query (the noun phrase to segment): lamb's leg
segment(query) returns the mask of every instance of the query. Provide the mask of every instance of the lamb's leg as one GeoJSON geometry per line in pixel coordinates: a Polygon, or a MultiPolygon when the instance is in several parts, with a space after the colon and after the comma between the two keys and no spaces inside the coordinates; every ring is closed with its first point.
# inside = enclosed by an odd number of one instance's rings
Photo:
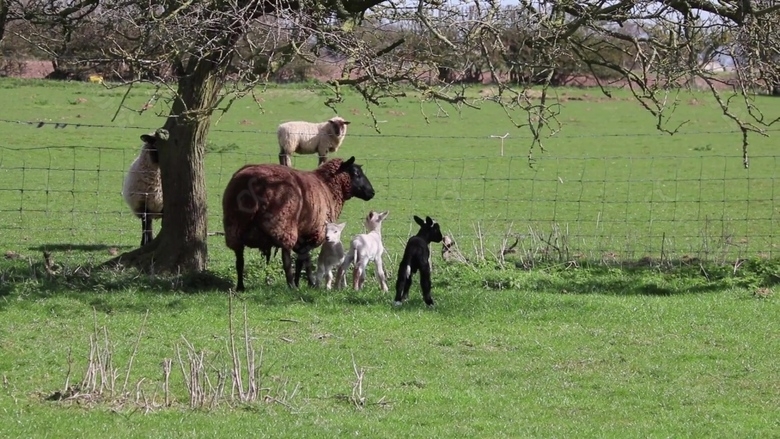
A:
{"type": "Polygon", "coordinates": [[[336,276],[336,284],[338,288],[346,287],[346,283],[345,272],[346,270],[352,262],[352,251],[346,255],[344,260],[338,268],[336,276]]]}
{"type": "Polygon", "coordinates": [[[318,166],[322,165],[327,159],[327,156],[325,155],[320,154],[318,157],[318,166]]]}
{"type": "Polygon", "coordinates": [[[294,279],[293,265],[292,261],[291,250],[282,248],[282,256],[283,268],[285,275],[288,287],[295,288],[294,279]]]}
{"type": "Polygon", "coordinates": [[[376,260],[376,275],[379,282],[381,288],[383,292],[388,292],[388,286],[386,280],[386,275],[384,271],[383,264],[382,255],[380,254],[376,260]]]}
{"type": "Polygon", "coordinates": [[[433,306],[434,302],[431,295],[431,290],[432,286],[430,265],[426,264],[420,268],[420,284],[423,295],[424,302],[429,306],[433,306]]]}
{"type": "Polygon", "coordinates": [[[322,263],[318,260],[317,267],[317,269],[315,273],[315,282],[314,286],[319,287],[322,283],[322,282],[324,275],[324,267],[322,263]]]}
{"type": "Polygon", "coordinates": [[[244,291],[245,288],[243,279],[244,275],[244,248],[243,245],[240,249],[234,250],[236,259],[235,264],[237,275],[237,282],[236,291],[244,291]]]}
{"type": "Polygon", "coordinates": [[[406,301],[408,299],[408,295],[412,284],[412,275],[410,275],[406,280],[404,287],[402,298],[402,301],[406,301]]]}
{"type": "Polygon", "coordinates": [[[326,289],[329,290],[332,288],[333,275],[331,270],[326,270],[324,275],[326,282],[326,289]]]}
{"type": "Polygon", "coordinates": [[[362,262],[358,261],[356,261],[354,265],[353,272],[353,289],[355,290],[359,290],[362,285],[361,279],[362,275],[361,266],[362,262]]]}
{"type": "Polygon", "coordinates": [[[346,288],[347,284],[345,276],[344,276],[340,279],[336,278],[336,287],[339,288],[346,288]]]}
{"type": "Polygon", "coordinates": [[[404,295],[406,287],[406,285],[410,283],[410,278],[407,274],[408,265],[404,263],[401,267],[399,271],[398,277],[396,281],[396,295],[393,303],[397,306],[401,305],[404,299],[404,295]]]}

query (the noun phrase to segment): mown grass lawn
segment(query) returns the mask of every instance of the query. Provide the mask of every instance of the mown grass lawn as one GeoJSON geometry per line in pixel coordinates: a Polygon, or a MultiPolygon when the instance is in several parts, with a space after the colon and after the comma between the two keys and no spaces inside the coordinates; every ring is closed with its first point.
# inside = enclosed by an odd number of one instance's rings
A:
{"type": "MultiPolygon", "coordinates": [[[[122,177],[139,146],[138,135],[161,124],[162,118],[121,111],[116,122],[110,120],[124,92],[87,84],[1,80],[0,98],[15,105],[0,107],[0,119],[105,125],[109,128],[0,123],[0,244],[16,258],[0,260],[0,436],[5,437],[402,437],[773,437],[780,426],[775,413],[780,399],[777,323],[780,313],[774,291],[779,272],[773,256],[775,223],[773,138],[753,138],[751,169],[742,170],[738,137],[703,96],[685,97],[677,118],[693,120],[679,136],[656,135],[651,118],[622,93],[610,101],[589,90],[561,90],[564,130],[529,168],[526,141],[495,107],[437,118],[435,106],[423,106],[431,124],[420,115],[420,104],[410,97],[376,110],[383,135],[376,135],[363,106],[350,96],[339,112],[354,121],[339,157],[356,155],[379,192],[372,202],[350,201],[343,212],[347,237],[359,231],[359,221],[369,209],[391,210],[384,231],[391,285],[402,243],[413,230],[411,215],[432,215],[456,238],[470,263],[444,263],[435,246],[434,309],[425,309],[416,284],[403,308],[393,308],[371,277],[364,292],[284,289],[278,259],[266,268],[255,251],[248,258],[247,291],[233,300],[235,339],[243,349],[243,305],[253,346],[262,351],[260,400],[244,404],[230,399],[230,384],[214,409],[192,409],[176,348],[188,372],[187,343],[203,354],[210,380],[230,371],[227,289],[235,282],[232,256],[218,235],[209,239],[209,272],[200,276],[143,276],[131,271],[102,271],[94,265],[138,244],[139,224],[126,210],[120,195],[122,177]],[[88,364],[90,337],[97,328],[101,343],[107,333],[116,375],[115,394],[48,401],[67,384],[81,384],[88,364]],[[168,406],[164,404],[162,361],[173,359],[168,406]],[[519,232],[517,252],[497,258],[503,240],[519,232]],[[57,272],[50,276],[42,266],[41,250],[52,250],[57,272]],[[489,136],[513,132],[500,158],[498,141],[489,136]]],[[[264,114],[251,102],[237,103],[214,127],[206,160],[210,230],[221,230],[219,200],[228,176],[244,162],[276,162],[275,126],[290,119],[324,120],[332,113],[321,105],[321,90],[279,86],[263,95],[264,114]]],[[[138,110],[150,97],[150,88],[131,92],[127,107],[138,110]]],[[[780,111],[774,100],[761,100],[767,115],[780,111]]],[[[295,167],[314,167],[315,157],[298,157],[295,167]]]]}

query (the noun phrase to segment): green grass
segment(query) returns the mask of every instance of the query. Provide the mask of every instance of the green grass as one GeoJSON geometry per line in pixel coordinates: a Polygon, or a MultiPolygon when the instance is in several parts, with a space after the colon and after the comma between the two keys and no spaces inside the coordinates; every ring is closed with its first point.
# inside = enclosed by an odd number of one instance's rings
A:
{"type": "MultiPolygon", "coordinates": [[[[775,259],[775,164],[772,138],[752,138],[750,169],[741,169],[740,139],[704,95],[684,98],[676,120],[693,119],[678,136],[657,135],[651,117],[620,91],[609,101],[592,90],[561,90],[564,129],[528,167],[528,139],[495,107],[437,118],[435,106],[423,106],[431,122],[427,125],[413,96],[375,110],[383,135],[373,132],[368,114],[356,96],[349,96],[338,112],[354,122],[339,156],[356,155],[378,192],[372,202],[349,201],[340,220],[348,222],[345,237],[360,232],[359,221],[370,208],[392,212],[383,226],[391,286],[403,241],[413,230],[412,214],[433,216],[455,237],[470,264],[444,263],[435,245],[434,310],[425,309],[416,284],[406,305],[396,310],[371,278],[365,291],[288,290],[283,285],[278,258],[266,268],[255,251],[248,254],[247,292],[235,299],[236,341],[242,342],[241,306],[247,305],[248,331],[261,353],[262,401],[244,404],[223,399],[215,410],[191,409],[175,349],[185,349],[184,338],[204,354],[211,376],[230,369],[227,288],[234,283],[233,259],[219,235],[210,237],[208,274],[144,277],[133,271],[103,271],[93,266],[138,244],[140,227],[121,201],[121,179],[138,150],[140,133],[160,126],[164,118],[123,110],[111,121],[124,92],[92,84],[2,80],[0,119],[67,123],[64,128],[0,122],[0,248],[22,257],[0,260],[0,436],[5,437],[332,437],[346,435],[376,437],[772,437],[779,427],[775,411],[779,401],[776,324],[780,315],[773,289],[779,278],[775,259]],[[94,327],[107,329],[121,388],[139,329],[143,330],[130,373],[127,395],[68,401],[45,400],[64,387],[72,353],[71,384],[82,381],[94,327]],[[172,407],[162,407],[162,360],[175,359],[171,380],[172,407]],[[362,368],[364,407],[353,403],[354,367],[362,368]],[[496,257],[503,240],[517,233],[518,245],[503,261],[496,257]],[[40,255],[43,249],[52,250],[58,273],[47,275],[40,255]],[[511,132],[502,158],[499,141],[488,136],[511,132]]],[[[240,101],[212,128],[206,161],[210,231],[220,231],[220,196],[230,174],[245,162],[276,162],[275,125],[290,119],[323,120],[333,114],[322,105],[324,94],[312,86],[274,87],[262,95],[264,113],[253,102],[240,101]]],[[[150,98],[151,88],[131,91],[126,107],[137,110],[150,98]]],[[[759,99],[767,117],[780,114],[776,100],[759,99]]],[[[313,168],[315,157],[295,157],[295,167],[313,168]]]]}
{"type": "MultiPolygon", "coordinates": [[[[773,231],[778,227],[774,203],[777,181],[773,137],[752,136],[751,165],[746,171],[741,164],[741,137],[704,95],[684,96],[673,121],[691,121],[673,138],[655,131],[653,119],[624,92],[617,91],[613,99],[599,97],[594,91],[561,90],[563,132],[545,143],[548,152],[535,151],[533,169],[526,156],[530,143],[525,131],[514,128],[499,108],[486,102],[482,110],[450,111],[450,117],[437,117],[434,105],[420,106],[416,97],[404,98],[375,110],[383,133],[378,136],[359,98],[349,95],[339,112],[354,122],[339,156],[357,155],[379,194],[372,202],[348,202],[342,217],[347,223],[347,236],[361,231],[360,220],[370,208],[392,211],[385,228],[391,255],[396,254],[413,227],[412,214],[434,216],[470,253],[478,245],[495,254],[506,236],[519,236],[525,254],[537,253],[552,234],[565,243],[570,258],[635,260],[644,257],[695,257],[718,262],[746,256],[772,256],[777,250],[773,231]],[[499,156],[500,141],[489,136],[509,132],[504,157],[499,156]],[[476,226],[484,235],[480,244],[476,226]],[[421,111],[430,117],[427,125],[421,111]]],[[[7,140],[0,152],[0,221],[6,243],[102,245],[124,248],[136,245],[138,231],[120,196],[122,176],[137,153],[139,135],[162,124],[163,119],[152,112],[135,114],[151,97],[152,89],[134,88],[115,122],[111,121],[124,93],[93,84],[5,81],[2,90],[15,105],[0,109],[0,119],[110,126],[106,128],[0,123],[0,133],[7,140]],[[40,242],[41,235],[50,235],[50,241],[40,242]]],[[[324,92],[315,89],[275,87],[262,94],[263,113],[249,98],[238,102],[215,125],[209,140],[206,164],[209,206],[217,206],[228,177],[247,162],[277,162],[275,128],[280,121],[295,119],[324,120],[333,113],[322,105],[324,92]]],[[[768,119],[780,113],[776,99],[758,98],[768,119]]],[[[219,231],[221,221],[219,208],[209,209],[210,230],[219,231]]],[[[313,155],[295,158],[296,167],[311,168],[317,162],[313,155]]],[[[209,241],[216,261],[224,249],[218,236],[209,241]]],[[[167,115],[163,101],[154,109],[167,115]]]]}

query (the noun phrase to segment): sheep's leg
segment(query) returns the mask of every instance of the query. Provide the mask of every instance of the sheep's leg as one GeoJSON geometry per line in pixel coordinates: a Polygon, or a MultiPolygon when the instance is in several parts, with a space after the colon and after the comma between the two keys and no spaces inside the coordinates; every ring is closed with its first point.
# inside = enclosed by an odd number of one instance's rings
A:
{"type": "Polygon", "coordinates": [[[307,253],[306,264],[305,268],[309,287],[314,287],[316,284],[315,272],[314,270],[313,263],[310,256],[311,251],[309,250],[307,253]]]}
{"type": "Polygon", "coordinates": [[[142,236],[140,246],[142,247],[146,245],[147,244],[146,223],[146,216],[145,214],[141,217],[142,231],[142,236]]]}
{"type": "Polygon", "coordinates": [[[280,164],[288,167],[292,167],[291,157],[290,154],[288,154],[283,152],[279,154],[279,162],[280,164]]]}
{"type": "Polygon", "coordinates": [[[237,282],[236,291],[243,291],[245,290],[243,278],[244,276],[244,248],[243,246],[239,249],[234,250],[236,259],[235,264],[237,275],[237,282]]]}
{"type": "Polygon", "coordinates": [[[292,261],[291,250],[282,248],[282,256],[283,268],[285,275],[288,287],[295,288],[294,279],[293,265],[292,261]]]}
{"type": "Polygon", "coordinates": [[[430,264],[426,264],[420,268],[420,284],[423,295],[424,302],[429,306],[433,306],[434,302],[431,295],[431,290],[432,286],[430,264]]]}
{"type": "Polygon", "coordinates": [[[386,275],[384,271],[383,264],[382,255],[380,254],[376,260],[376,275],[379,282],[381,288],[383,292],[388,292],[388,286],[386,280],[386,275]]]}
{"type": "Polygon", "coordinates": [[[318,166],[322,165],[327,159],[327,155],[319,154],[318,157],[318,166]]]}
{"type": "Polygon", "coordinates": [[[142,236],[141,245],[142,247],[150,242],[153,238],[152,224],[153,218],[146,210],[144,206],[144,211],[141,218],[142,226],[142,236]]]}
{"type": "Polygon", "coordinates": [[[296,254],[295,262],[294,275],[294,281],[295,287],[299,287],[299,283],[301,274],[305,260],[309,255],[305,253],[303,254],[296,254]]]}
{"type": "Polygon", "coordinates": [[[315,286],[316,282],[315,281],[312,263],[309,250],[300,253],[296,253],[294,280],[295,286],[299,288],[299,283],[302,271],[304,270],[306,271],[307,281],[310,287],[315,286]]]}

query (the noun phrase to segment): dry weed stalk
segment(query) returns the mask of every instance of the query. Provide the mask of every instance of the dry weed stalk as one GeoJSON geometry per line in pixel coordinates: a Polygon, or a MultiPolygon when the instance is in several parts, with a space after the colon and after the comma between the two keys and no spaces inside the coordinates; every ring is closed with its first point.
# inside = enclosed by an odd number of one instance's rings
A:
{"type": "Polygon", "coordinates": [[[354,358],[354,354],[352,354],[352,360],[353,370],[355,374],[356,378],[353,384],[352,392],[351,401],[358,409],[362,409],[365,405],[366,398],[363,391],[363,382],[365,374],[365,371],[362,367],[358,368],[354,358]]]}
{"type": "MultiPolygon", "coordinates": [[[[240,355],[236,347],[233,325],[233,311],[232,294],[229,298],[229,347],[233,363],[233,382],[232,395],[238,392],[239,401],[244,403],[257,401],[259,394],[259,375],[260,369],[257,365],[257,356],[249,335],[246,304],[244,304],[243,316],[244,330],[244,352],[246,359],[246,370],[247,386],[244,390],[242,375],[243,377],[243,372],[240,355]]],[[[260,355],[260,362],[262,362],[262,349],[260,355]]]]}
{"type": "Polygon", "coordinates": [[[197,351],[191,343],[182,335],[182,339],[187,347],[187,367],[182,357],[179,346],[176,347],[178,360],[189,396],[189,403],[191,408],[202,408],[207,407],[211,409],[215,408],[223,398],[226,379],[226,374],[221,370],[216,370],[216,386],[213,385],[207,369],[204,350],[197,351]]]}
{"type": "MultiPolygon", "coordinates": [[[[115,395],[117,389],[116,384],[120,369],[113,366],[113,349],[106,326],[98,328],[96,311],[93,307],[93,332],[89,338],[90,344],[86,370],[80,383],[74,386],[70,385],[74,362],[71,348],[68,348],[67,362],[68,366],[63,390],[50,395],[47,399],[52,400],[83,400],[96,401],[104,397],[108,397],[114,399],[121,404],[128,396],[127,386],[134,361],[148,316],[148,310],[145,316],[133,346],[133,350],[126,369],[125,380],[119,395],[115,395]]],[[[142,379],[136,385],[137,392],[143,380],[142,379]]]]}

